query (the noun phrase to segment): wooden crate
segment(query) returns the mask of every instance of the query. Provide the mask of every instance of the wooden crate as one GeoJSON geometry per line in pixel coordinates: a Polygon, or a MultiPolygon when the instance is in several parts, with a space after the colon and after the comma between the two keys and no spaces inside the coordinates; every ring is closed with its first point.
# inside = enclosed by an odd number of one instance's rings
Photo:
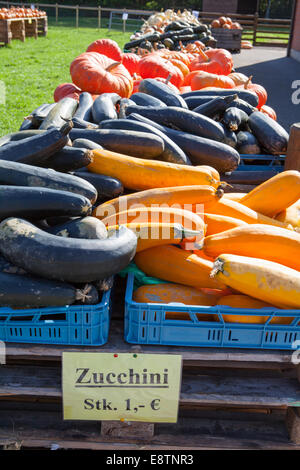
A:
{"type": "Polygon", "coordinates": [[[226,49],[230,51],[240,52],[241,46],[242,30],[236,29],[231,30],[222,28],[212,28],[212,35],[217,41],[216,47],[226,49]]]}
{"type": "Polygon", "coordinates": [[[20,40],[24,42],[27,37],[35,37],[36,39],[40,36],[47,36],[48,26],[47,16],[43,17],[37,18],[9,19],[0,19],[0,44],[10,44],[12,39],[16,39],[20,40]]]}
{"type": "Polygon", "coordinates": [[[298,366],[292,363],[290,351],[250,350],[132,345],[123,340],[124,279],[117,279],[112,301],[113,309],[111,323],[112,327],[108,343],[101,347],[84,347],[6,343],[7,363],[1,366],[0,383],[0,447],[7,449],[49,449],[55,442],[55,448],[65,449],[130,450],[247,449],[300,449],[300,420],[297,408],[300,404],[300,391],[298,379],[298,366]],[[76,351],[87,352],[181,354],[183,361],[182,382],[179,405],[179,417],[177,424],[168,424],[107,421],[62,421],[61,359],[63,351],[76,351]]]}

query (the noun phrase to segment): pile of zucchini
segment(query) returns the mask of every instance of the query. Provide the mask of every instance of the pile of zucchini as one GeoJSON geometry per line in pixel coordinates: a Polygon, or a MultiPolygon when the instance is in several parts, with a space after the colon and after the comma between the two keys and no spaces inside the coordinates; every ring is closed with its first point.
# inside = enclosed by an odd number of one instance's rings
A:
{"type": "Polygon", "coordinates": [[[203,24],[197,25],[189,23],[185,21],[180,20],[169,23],[161,34],[158,32],[142,34],[139,32],[131,38],[130,42],[126,43],[124,47],[124,50],[135,52],[140,48],[151,51],[154,47],[157,49],[167,48],[168,49],[177,51],[181,50],[182,44],[185,46],[190,43],[200,40],[206,47],[216,47],[217,42],[212,35],[210,27],[203,24]]]}

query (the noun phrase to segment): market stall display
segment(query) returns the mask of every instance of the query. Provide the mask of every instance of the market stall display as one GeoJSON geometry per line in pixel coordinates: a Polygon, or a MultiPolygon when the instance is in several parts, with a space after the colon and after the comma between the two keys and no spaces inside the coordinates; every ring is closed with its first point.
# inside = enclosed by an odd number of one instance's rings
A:
{"type": "Polygon", "coordinates": [[[46,12],[35,8],[12,7],[8,8],[0,8],[0,43],[10,44],[12,39],[18,39],[24,42],[27,37],[34,37],[37,39],[39,35],[46,36],[48,28],[48,20],[46,12]]]}

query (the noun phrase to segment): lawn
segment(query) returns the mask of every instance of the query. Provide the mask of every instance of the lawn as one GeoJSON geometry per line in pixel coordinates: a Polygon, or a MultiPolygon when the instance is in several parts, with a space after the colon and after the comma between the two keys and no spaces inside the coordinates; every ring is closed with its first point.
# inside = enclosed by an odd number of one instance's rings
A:
{"type": "Polygon", "coordinates": [[[61,83],[71,81],[69,70],[70,63],[76,56],[85,51],[88,45],[94,40],[105,37],[116,40],[121,48],[128,41],[131,33],[118,30],[98,29],[96,22],[94,27],[81,27],[77,30],[71,23],[68,28],[59,24],[55,25],[50,23],[47,37],[31,38],[26,39],[24,43],[14,40],[11,45],[0,48],[0,94],[4,83],[6,99],[5,104],[1,104],[2,100],[0,95],[0,136],[19,129],[24,117],[41,104],[53,102],[53,90],[61,83]]]}

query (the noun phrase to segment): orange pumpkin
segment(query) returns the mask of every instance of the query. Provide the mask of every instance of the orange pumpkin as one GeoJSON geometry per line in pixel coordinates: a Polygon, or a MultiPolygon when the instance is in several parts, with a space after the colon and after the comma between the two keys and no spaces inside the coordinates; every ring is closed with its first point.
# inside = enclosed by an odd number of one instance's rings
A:
{"type": "Polygon", "coordinates": [[[177,87],[183,85],[184,77],[181,71],[178,67],[176,67],[168,60],[155,53],[144,56],[141,60],[138,65],[138,72],[142,78],[157,78],[155,77],[168,78],[170,75],[170,82],[177,87]]]}
{"type": "Polygon", "coordinates": [[[222,88],[227,89],[231,89],[235,87],[235,84],[232,79],[225,75],[219,75],[202,71],[199,71],[192,75],[190,82],[191,90],[197,90],[208,87],[222,88]]]}
{"type": "Polygon", "coordinates": [[[122,63],[132,76],[135,72],[136,74],[138,69],[138,64],[141,59],[137,54],[131,53],[124,53],[122,56],[122,63]]]}
{"type": "Polygon", "coordinates": [[[226,25],[227,19],[225,16],[221,16],[220,18],[219,16],[219,22],[222,27],[225,23],[226,25]]]}
{"type": "Polygon", "coordinates": [[[277,115],[274,109],[271,107],[267,105],[263,105],[262,107],[261,105],[260,111],[267,115],[276,121],[277,119],[277,115]]]}
{"type": "Polygon", "coordinates": [[[211,23],[211,27],[214,28],[220,28],[221,24],[220,26],[220,21],[216,19],[217,20],[213,20],[211,23]]]}
{"type": "Polygon", "coordinates": [[[68,96],[73,98],[79,100],[79,96],[81,92],[80,88],[79,88],[75,85],[72,83],[64,83],[59,85],[58,85],[54,92],[54,101],[57,102],[64,98],[68,96]]]}
{"type": "Polygon", "coordinates": [[[133,80],[126,68],[118,62],[114,62],[114,60],[96,52],[84,52],[72,61],[70,68],[70,73],[74,84],[79,87],[82,91],[86,91],[95,94],[109,93],[114,92],[124,98],[127,98],[131,96],[133,88],[133,80]]]}
{"type": "Polygon", "coordinates": [[[122,60],[122,55],[123,55],[121,50],[117,43],[113,40],[109,39],[100,39],[95,41],[89,45],[86,52],[96,52],[104,55],[116,61],[121,62],[122,60]]]}
{"type": "Polygon", "coordinates": [[[201,70],[222,75],[228,75],[232,71],[233,65],[233,60],[232,56],[230,52],[224,49],[209,49],[205,51],[199,50],[198,56],[191,62],[190,67],[190,71],[201,70]]]}

